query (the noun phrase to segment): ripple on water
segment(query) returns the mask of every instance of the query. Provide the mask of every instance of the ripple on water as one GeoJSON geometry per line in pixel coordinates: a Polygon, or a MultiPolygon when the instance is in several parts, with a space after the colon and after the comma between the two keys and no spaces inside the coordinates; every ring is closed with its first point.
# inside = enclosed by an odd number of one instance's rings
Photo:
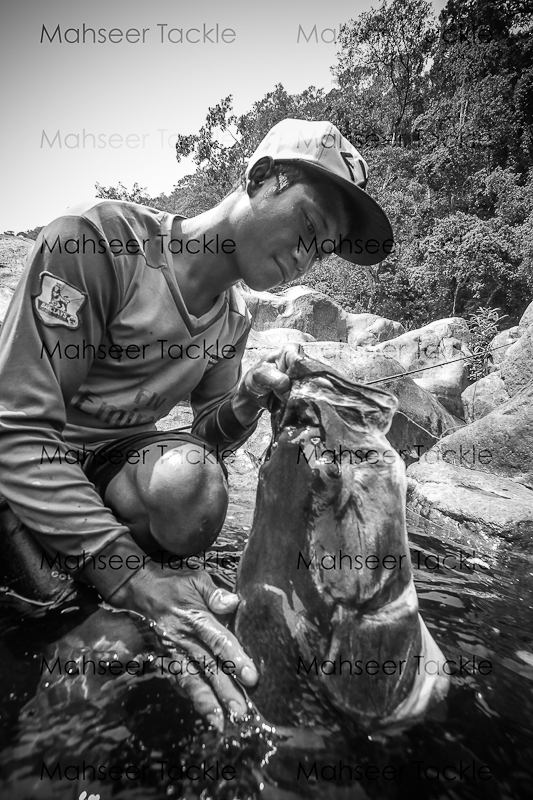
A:
{"type": "MultiPolygon", "coordinates": [[[[71,627],[96,607],[91,603],[60,618],[18,621],[4,614],[0,647],[0,667],[3,698],[0,764],[6,777],[0,787],[8,798],[55,798],[69,800],[86,788],[103,799],[198,798],[205,800],[296,800],[301,797],[326,800],[414,798],[476,800],[520,800],[530,796],[533,759],[533,586],[531,559],[509,545],[482,540],[473,544],[442,539],[438,527],[430,532],[409,521],[410,542],[421,612],[447,659],[484,659],[493,665],[489,673],[453,674],[449,698],[415,725],[369,737],[347,726],[338,731],[275,731],[251,714],[245,725],[228,724],[223,736],[205,728],[170,681],[147,676],[100,688],[94,697],[75,696],[74,686],[66,696],[56,687],[39,686],[39,663],[43,652],[53,644],[59,626],[71,627]],[[78,763],[85,758],[86,763],[114,766],[122,778],[46,782],[50,792],[44,795],[39,773],[43,763],[78,763]],[[207,764],[207,773],[200,780],[186,773],[186,764],[207,764]],[[125,775],[127,765],[138,767],[138,777],[125,775]],[[480,778],[481,767],[489,769],[490,779],[480,778]],[[232,767],[222,777],[220,767],[232,767]],[[209,768],[218,764],[218,774],[209,768]]],[[[207,558],[225,585],[234,585],[239,559],[251,526],[255,488],[253,479],[247,478],[229,506],[227,523],[207,558]]]]}

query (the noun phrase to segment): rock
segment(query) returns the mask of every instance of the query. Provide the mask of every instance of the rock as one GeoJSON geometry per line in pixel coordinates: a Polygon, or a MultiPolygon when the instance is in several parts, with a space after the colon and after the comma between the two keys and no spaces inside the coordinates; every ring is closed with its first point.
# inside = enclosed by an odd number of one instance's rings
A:
{"type": "Polygon", "coordinates": [[[252,328],[249,334],[247,342],[247,348],[268,347],[279,347],[288,343],[301,343],[309,341],[314,341],[314,337],[309,334],[293,328],[274,328],[261,331],[257,331],[252,328]]]}
{"type": "Polygon", "coordinates": [[[12,289],[0,287],[0,328],[2,324],[5,317],[6,312],[12,297],[14,293],[12,289]]]}
{"type": "Polygon", "coordinates": [[[499,371],[493,372],[477,381],[466,388],[462,394],[462,399],[464,411],[464,419],[469,423],[484,416],[509,399],[509,395],[507,392],[499,371]]]}
{"type": "Polygon", "coordinates": [[[322,293],[304,286],[294,286],[277,295],[269,292],[261,292],[245,291],[244,297],[253,320],[253,327],[259,331],[275,328],[294,328],[309,334],[316,339],[334,341],[346,341],[346,312],[336,303],[322,293]]]}
{"type": "Polygon", "coordinates": [[[434,322],[419,329],[409,331],[391,340],[366,348],[371,352],[384,354],[395,359],[408,371],[431,367],[412,376],[415,383],[433,394],[446,409],[459,418],[463,412],[461,395],[469,382],[468,365],[462,357],[471,355],[468,345],[470,334],[466,321],[460,318],[449,318],[434,322]],[[454,363],[442,364],[449,361],[454,363]]]}
{"type": "Polygon", "coordinates": [[[521,484],[529,489],[533,489],[533,381],[490,413],[443,438],[433,450],[438,450],[440,454],[429,452],[426,457],[427,464],[441,456],[444,461],[461,467],[493,476],[509,479],[521,484]]]}
{"type": "Polygon", "coordinates": [[[492,371],[496,370],[500,368],[503,361],[510,346],[517,340],[520,335],[518,326],[513,327],[500,332],[491,340],[489,347],[489,351],[492,358],[492,371]]]}
{"type": "Polygon", "coordinates": [[[480,541],[475,537],[497,535],[509,540],[528,545],[533,534],[533,491],[512,480],[451,464],[441,460],[433,464],[422,461],[410,466],[408,472],[407,508],[414,513],[418,526],[434,531],[434,526],[441,527],[450,538],[456,538],[458,533],[464,547],[472,542],[475,546],[480,541]],[[468,539],[469,534],[475,534],[474,539],[468,539]]]}
{"type": "Polygon", "coordinates": [[[15,289],[26,264],[27,258],[36,241],[25,237],[0,234],[0,282],[2,286],[11,289],[15,289]]]}
{"type": "Polygon", "coordinates": [[[505,386],[506,391],[512,397],[533,380],[533,325],[530,325],[515,343],[509,347],[501,364],[501,373],[505,386]]]}
{"type": "Polygon", "coordinates": [[[252,325],[255,330],[262,331],[276,326],[276,321],[285,306],[284,295],[279,295],[268,292],[258,292],[243,288],[242,293],[248,309],[252,317],[252,325]]]}
{"type": "Polygon", "coordinates": [[[399,399],[399,408],[393,420],[388,437],[407,465],[412,463],[421,457],[429,450],[445,435],[463,426],[463,422],[449,413],[433,395],[415,383],[409,376],[379,385],[393,393],[399,399]]]}
{"type": "Polygon", "coordinates": [[[386,318],[371,314],[352,314],[346,313],[347,342],[353,346],[373,345],[397,337],[405,332],[404,326],[400,323],[386,318]]]}
{"type": "Polygon", "coordinates": [[[533,326],[533,302],[531,302],[526,309],[523,314],[519,321],[518,330],[519,328],[519,334],[521,335],[529,328],[533,326]]]}
{"type": "Polygon", "coordinates": [[[356,313],[346,312],[346,320],[348,344],[350,335],[354,336],[365,331],[377,320],[382,319],[379,315],[367,312],[368,313],[356,313]]]}
{"type": "Polygon", "coordinates": [[[444,435],[463,425],[462,421],[457,419],[445,409],[433,395],[418,385],[409,376],[393,377],[404,371],[401,365],[393,359],[380,355],[357,350],[350,368],[350,379],[367,383],[378,379],[376,386],[388,390],[398,398],[399,406],[387,437],[408,465],[417,459],[426,452],[444,435]]]}

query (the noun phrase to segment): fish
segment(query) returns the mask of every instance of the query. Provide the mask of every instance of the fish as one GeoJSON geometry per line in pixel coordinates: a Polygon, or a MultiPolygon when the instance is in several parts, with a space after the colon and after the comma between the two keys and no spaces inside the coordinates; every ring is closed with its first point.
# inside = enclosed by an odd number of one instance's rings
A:
{"type": "Polygon", "coordinates": [[[324,364],[301,354],[289,368],[291,387],[286,399],[272,410],[272,441],[259,475],[252,529],[238,568],[237,589],[240,599],[235,620],[235,633],[261,673],[256,689],[250,692],[250,699],[269,722],[279,725],[315,725],[320,721],[345,717],[367,730],[418,718],[433,704],[445,699],[449,684],[442,653],[420,615],[409,552],[405,513],[406,485],[405,464],[386,438],[399,403],[395,397],[385,390],[350,381],[324,364]]]}

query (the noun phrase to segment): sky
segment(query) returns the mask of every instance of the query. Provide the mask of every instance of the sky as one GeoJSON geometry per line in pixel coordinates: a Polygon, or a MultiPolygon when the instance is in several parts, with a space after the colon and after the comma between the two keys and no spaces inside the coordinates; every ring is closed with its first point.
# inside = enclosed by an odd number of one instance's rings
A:
{"type": "MultiPolygon", "coordinates": [[[[4,0],[0,13],[0,75],[4,114],[0,132],[2,190],[0,194],[0,230],[25,230],[51,221],[69,206],[93,195],[95,181],[107,185],[140,183],[152,195],[170,191],[181,176],[194,170],[190,162],[177,163],[175,156],[176,135],[198,132],[209,108],[231,93],[236,113],[243,113],[279,82],[292,94],[312,85],[328,89],[334,85],[330,67],[336,62],[335,36],[341,23],[378,4],[377,0],[226,0],[149,0],[4,0]]],[[[446,4],[443,0],[432,3],[437,12],[446,4]]]]}

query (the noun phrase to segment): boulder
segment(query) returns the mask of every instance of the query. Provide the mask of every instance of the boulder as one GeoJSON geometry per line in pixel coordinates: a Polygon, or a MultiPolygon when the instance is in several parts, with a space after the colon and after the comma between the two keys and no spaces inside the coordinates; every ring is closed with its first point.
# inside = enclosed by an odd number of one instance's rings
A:
{"type": "Polygon", "coordinates": [[[409,331],[391,340],[366,348],[369,352],[381,353],[397,360],[407,371],[422,370],[413,374],[413,380],[422,388],[432,393],[446,409],[459,418],[463,412],[461,395],[469,382],[468,364],[464,358],[471,355],[468,345],[470,334],[466,321],[460,318],[449,318],[434,322],[419,329],[409,331]]]}
{"type": "Polygon", "coordinates": [[[492,359],[492,365],[491,369],[494,371],[500,368],[503,361],[510,346],[518,339],[520,335],[518,325],[500,332],[491,340],[489,347],[489,352],[492,359]]]}
{"type": "Polygon", "coordinates": [[[448,463],[485,474],[512,480],[523,485],[529,489],[533,489],[533,381],[512,397],[485,416],[444,437],[433,450],[438,452],[428,452],[424,463],[429,464],[441,458],[448,463]]]}
{"type": "Polygon", "coordinates": [[[347,334],[347,342],[355,347],[369,345],[374,345],[397,337],[405,332],[405,328],[401,323],[382,317],[366,314],[362,315],[346,314],[347,334]],[[351,318],[360,316],[374,318],[369,320],[365,328],[361,327],[359,321],[355,321],[355,325],[351,318]]]}
{"type": "Polygon", "coordinates": [[[521,335],[529,328],[533,326],[533,302],[531,302],[526,309],[523,314],[519,321],[518,330],[519,328],[519,334],[521,335]]]}
{"type": "Polygon", "coordinates": [[[440,527],[446,538],[459,538],[463,546],[473,544],[476,550],[480,535],[484,538],[496,535],[527,546],[533,539],[533,491],[512,480],[448,463],[442,460],[430,465],[423,460],[408,467],[407,509],[415,515],[417,525],[434,533],[434,527],[440,527]]]}
{"type": "Polygon", "coordinates": [[[350,335],[354,336],[365,331],[377,320],[382,319],[379,315],[368,312],[362,313],[358,313],[346,312],[346,326],[347,328],[348,344],[350,335]]]}
{"type": "Polygon", "coordinates": [[[5,317],[6,312],[12,297],[14,293],[12,289],[0,287],[0,328],[2,324],[5,317]]]}
{"type": "Polygon", "coordinates": [[[309,334],[299,330],[291,328],[274,328],[266,330],[257,331],[252,328],[250,331],[247,342],[247,348],[280,347],[288,343],[301,343],[309,341],[314,341],[314,337],[309,334]]]}
{"type": "Polygon", "coordinates": [[[462,398],[464,413],[464,419],[468,423],[480,418],[486,415],[510,398],[502,378],[500,372],[496,371],[480,379],[466,388],[462,394],[462,398]]]}
{"type": "Polygon", "coordinates": [[[533,325],[530,325],[515,343],[509,347],[501,364],[501,375],[507,392],[512,397],[533,380],[533,325]]]}
{"type": "Polygon", "coordinates": [[[249,291],[244,292],[244,297],[253,320],[253,327],[259,331],[275,328],[293,328],[309,334],[316,339],[334,341],[346,341],[346,312],[336,303],[324,294],[304,286],[290,287],[281,294],[249,291]]]}

